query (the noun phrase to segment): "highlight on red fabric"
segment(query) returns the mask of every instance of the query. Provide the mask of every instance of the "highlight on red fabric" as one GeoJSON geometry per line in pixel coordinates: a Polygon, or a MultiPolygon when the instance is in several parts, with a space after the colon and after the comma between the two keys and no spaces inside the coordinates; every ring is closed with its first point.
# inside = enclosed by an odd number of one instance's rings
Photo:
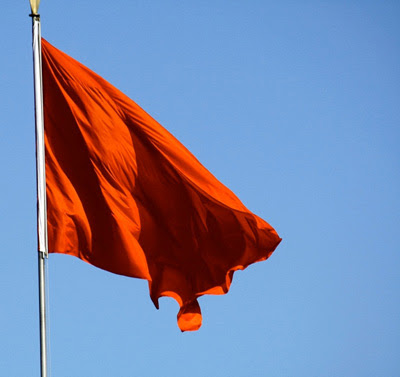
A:
{"type": "Polygon", "coordinates": [[[206,294],[225,294],[229,289],[234,271],[246,268],[249,264],[268,259],[281,240],[273,228],[263,220],[249,211],[232,192],[221,183],[173,136],[134,102],[102,78],[43,39],[42,47],[46,164],[47,212],[49,252],[73,255],[95,266],[114,273],[148,280],[151,299],[158,309],[158,297],[169,296],[179,302],[178,325],[182,331],[198,330],[202,319],[197,297],[206,294]]]}

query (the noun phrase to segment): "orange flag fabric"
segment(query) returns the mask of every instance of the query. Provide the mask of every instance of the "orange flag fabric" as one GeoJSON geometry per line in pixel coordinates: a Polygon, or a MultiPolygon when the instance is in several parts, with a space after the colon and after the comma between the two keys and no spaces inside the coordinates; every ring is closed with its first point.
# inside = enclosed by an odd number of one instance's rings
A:
{"type": "Polygon", "coordinates": [[[134,102],[102,78],[43,39],[42,52],[44,99],[48,238],[49,252],[72,255],[95,266],[114,273],[148,280],[151,299],[158,309],[158,297],[169,296],[179,302],[178,325],[182,331],[197,330],[201,325],[202,318],[197,298],[205,294],[225,294],[229,289],[234,271],[246,268],[249,264],[266,259],[270,256],[281,240],[273,228],[263,220],[250,212],[229,189],[221,183],[173,136],[134,102]]]}

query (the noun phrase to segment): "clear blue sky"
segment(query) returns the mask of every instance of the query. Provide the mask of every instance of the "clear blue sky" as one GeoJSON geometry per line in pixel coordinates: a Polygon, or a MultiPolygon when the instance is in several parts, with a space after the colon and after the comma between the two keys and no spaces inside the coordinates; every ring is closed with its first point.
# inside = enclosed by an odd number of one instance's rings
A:
{"type": "MultiPolygon", "coordinates": [[[[376,376],[393,377],[400,376],[400,38],[400,4],[396,1],[168,1],[41,1],[42,35],[57,47],[87,65],[131,97],[177,137],[252,210],[274,226],[284,240],[270,259],[236,274],[230,292],[224,296],[207,296],[200,299],[204,319],[201,331],[181,334],[176,324],[177,302],[166,297],[157,312],[148,296],[147,282],[109,274],[68,256],[50,255],[49,266],[51,369],[53,377],[119,376],[274,377],[376,376]]],[[[14,377],[39,376],[34,135],[31,30],[28,1],[2,3],[0,78],[0,160],[2,176],[0,188],[0,231],[3,251],[0,266],[0,376],[14,377]]]]}

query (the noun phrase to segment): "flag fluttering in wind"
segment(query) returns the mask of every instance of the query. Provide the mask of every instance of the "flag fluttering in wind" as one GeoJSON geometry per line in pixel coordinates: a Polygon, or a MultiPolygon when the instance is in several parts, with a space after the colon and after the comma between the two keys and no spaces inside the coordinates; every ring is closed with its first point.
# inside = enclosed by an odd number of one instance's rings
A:
{"type": "Polygon", "coordinates": [[[249,211],[232,192],[221,183],[174,137],[134,102],[99,76],[42,39],[42,51],[45,133],[48,242],[49,252],[73,255],[93,265],[114,273],[148,280],[151,298],[157,308],[159,296],[171,296],[179,302],[178,325],[182,331],[197,330],[201,325],[201,313],[197,298],[205,294],[225,294],[229,289],[234,271],[268,258],[280,242],[280,238],[270,225],[249,211]]]}

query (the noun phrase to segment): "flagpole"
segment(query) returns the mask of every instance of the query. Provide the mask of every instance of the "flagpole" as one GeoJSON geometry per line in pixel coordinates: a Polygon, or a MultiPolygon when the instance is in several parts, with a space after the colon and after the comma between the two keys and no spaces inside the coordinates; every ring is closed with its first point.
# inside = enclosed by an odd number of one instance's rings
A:
{"type": "Polygon", "coordinates": [[[48,256],[47,237],[47,219],[46,196],[45,161],[44,130],[43,101],[42,66],[41,45],[41,32],[40,17],[38,10],[40,0],[30,0],[31,7],[32,27],[32,37],[34,81],[35,117],[36,154],[37,202],[38,247],[38,269],[39,291],[40,354],[41,377],[47,377],[47,336],[46,313],[46,260],[48,256]]]}

